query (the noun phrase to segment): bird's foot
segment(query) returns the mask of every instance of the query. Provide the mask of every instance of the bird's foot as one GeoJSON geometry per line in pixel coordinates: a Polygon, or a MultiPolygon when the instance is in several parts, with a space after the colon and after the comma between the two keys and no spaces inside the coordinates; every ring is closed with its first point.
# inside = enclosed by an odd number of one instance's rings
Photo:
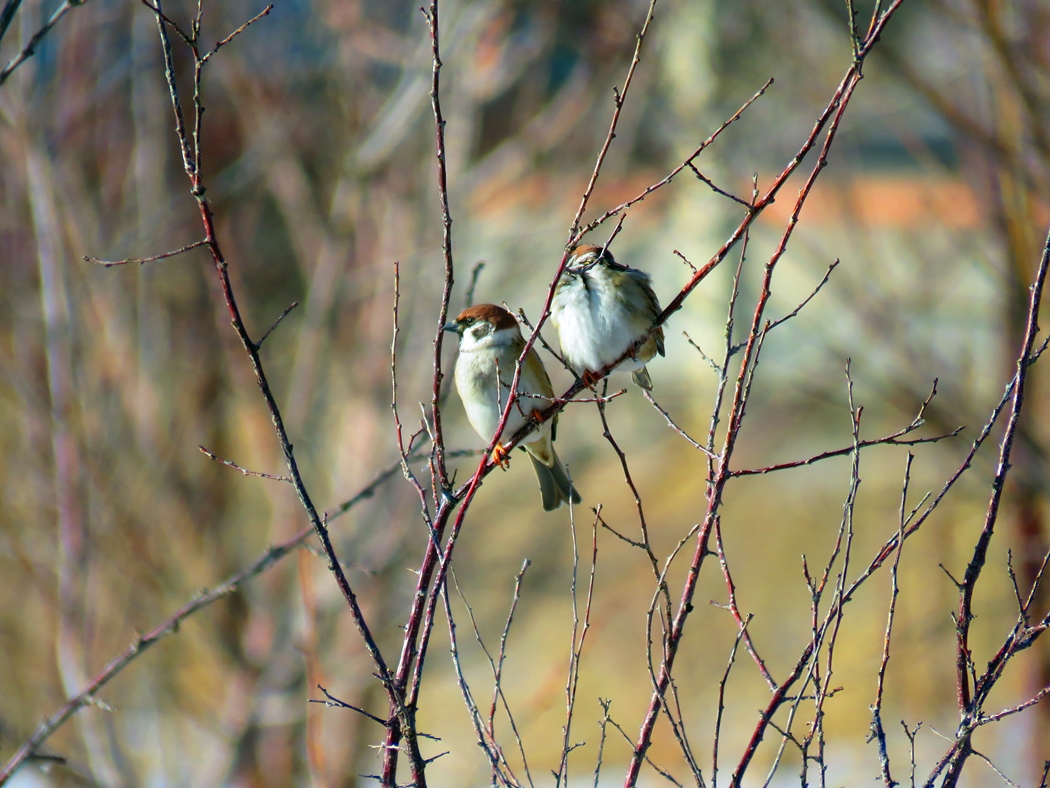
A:
{"type": "Polygon", "coordinates": [[[600,374],[586,369],[582,374],[581,379],[584,385],[589,388],[593,388],[595,385],[601,378],[600,374]]]}
{"type": "Polygon", "coordinates": [[[497,443],[491,454],[491,458],[494,464],[506,471],[509,467],[509,452],[503,447],[501,443],[497,443]]]}

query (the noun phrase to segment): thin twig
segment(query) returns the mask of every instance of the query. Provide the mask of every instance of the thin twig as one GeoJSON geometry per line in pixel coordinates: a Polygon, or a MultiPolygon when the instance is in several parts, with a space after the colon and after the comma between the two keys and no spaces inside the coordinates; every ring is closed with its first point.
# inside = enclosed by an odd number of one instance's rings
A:
{"type": "Polygon", "coordinates": [[[599,698],[598,701],[603,711],[603,715],[601,721],[599,722],[600,736],[594,774],[593,788],[599,788],[600,773],[603,762],[605,744],[607,736],[607,730],[610,720],[610,708],[613,701],[599,698]]]}
{"type": "Polygon", "coordinates": [[[291,483],[291,479],[287,476],[270,474],[266,473],[248,470],[229,460],[222,459],[201,445],[197,448],[204,454],[212,460],[232,468],[238,471],[245,476],[251,476],[278,481],[291,483]]]}
{"type": "Polygon", "coordinates": [[[765,682],[771,690],[775,690],[777,686],[764,661],[758,654],[747,631],[747,626],[753,615],[749,613],[746,617],[741,614],[736,599],[736,587],[730,572],[721,536],[720,520],[716,518],[713,531],[716,552],[726,585],[728,602],[726,606],[733,616],[738,628],[737,639],[743,641],[746,649],[752,658],[765,682]]]}
{"type": "Polygon", "coordinates": [[[309,703],[321,704],[328,707],[341,708],[351,710],[385,727],[387,725],[387,721],[361,708],[348,703],[331,695],[329,691],[319,683],[317,687],[325,696],[325,700],[313,699],[308,699],[309,703]]]}
{"type": "Polygon", "coordinates": [[[202,239],[175,250],[144,258],[131,258],[118,261],[107,261],[89,256],[83,256],[84,261],[108,267],[132,264],[142,265],[146,263],[168,258],[176,256],[195,248],[208,245],[208,239],[202,239]]]}
{"type": "Polygon", "coordinates": [[[465,295],[464,304],[465,308],[469,308],[474,304],[475,290],[481,274],[485,266],[485,261],[478,261],[471,270],[471,277],[465,295]]]}
{"type": "Polygon", "coordinates": [[[747,626],[753,618],[749,613],[742,625],[738,629],[734,643],[729,655],[725,669],[718,685],[718,701],[715,720],[712,747],[712,788],[717,788],[718,761],[720,745],[721,725],[725,707],[725,692],[731,670],[735,663],[737,651],[746,631],[747,626]]]}
{"type": "MultiPolygon", "coordinates": [[[[435,591],[442,599],[448,627],[450,642],[450,652],[458,686],[471,719],[479,747],[485,752],[492,771],[493,785],[502,785],[515,788],[520,788],[520,783],[514,775],[501,747],[486,727],[479,708],[467,681],[463,668],[459,650],[457,631],[447,587],[445,583],[435,591]]],[[[474,615],[453,573],[453,581],[468,612],[476,637],[486,652],[474,615]]]]}
{"type": "Polygon", "coordinates": [[[686,433],[683,428],[676,424],[670,415],[653,397],[651,392],[643,390],[643,395],[647,400],[665,419],[669,427],[685,439],[692,446],[706,455],[711,459],[718,460],[717,455],[709,451],[686,433]]]}
{"type": "MultiPolygon", "coordinates": [[[[74,8],[82,5],[87,1],[64,0],[63,4],[59,6],[37,32],[30,37],[29,41],[19,54],[12,58],[0,73],[0,87],[4,84],[13,72],[36,53],[37,47],[65,14],[74,8]]],[[[18,5],[9,2],[5,7],[3,14],[0,18],[5,29],[10,22],[18,5]]],[[[0,39],[2,37],[4,30],[0,30],[0,39]]]]}
{"type": "Polygon", "coordinates": [[[273,4],[268,4],[264,9],[255,16],[245,22],[224,38],[217,42],[211,51],[204,55],[201,59],[201,65],[209,59],[221,48],[232,41],[236,37],[242,33],[251,25],[269,14],[274,8],[273,4]]]}
{"type": "Polygon", "coordinates": [[[570,226],[568,248],[575,246],[579,239],[597,224],[593,223],[584,231],[579,230],[580,222],[595,188],[604,162],[616,133],[621,111],[632,82],[637,67],[640,61],[640,53],[646,34],[653,19],[656,0],[651,0],[640,31],[636,37],[636,44],[632,61],[621,90],[614,88],[614,109],[610,122],[610,126],[587,185],[584,190],[579,206],[570,226]]]}
{"type": "Polygon", "coordinates": [[[497,691],[503,705],[522,759],[527,781],[532,785],[532,780],[522,740],[502,687],[502,673],[507,653],[506,648],[511,627],[517,607],[521,597],[522,587],[525,573],[532,563],[526,558],[516,577],[512,600],[500,638],[499,647],[496,660],[492,663],[494,688],[492,703],[488,720],[490,733],[494,736],[494,719],[497,691]]]}
{"type": "MultiPolygon", "coordinates": [[[[709,186],[714,192],[739,204],[750,210],[752,206],[749,202],[738,197],[716,186],[709,178],[702,174],[696,166],[690,161],[688,165],[689,168],[699,180],[709,186]]],[[[771,80],[769,84],[773,84],[771,80]]]]}
{"type": "Polygon", "coordinates": [[[274,322],[263,334],[259,340],[255,343],[257,348],[261,348],[263,344],[270,335],[293,310],[299,306],[298,302],[294,302],[282,312],[274,322]]]}
{"type": "MultiPolygon", "coordinates": [[[[638,195],[607,211],[587,225],[573,237],[579,239],[609,219],[620,214],[644,199],[649,195],[668,184],[687,167],[692,167],[692,162],[696,159],[731,125],[736,122],[749,107],[763,95],[774,82],[773,78],[769,78],[736,112],[725,121],[685,159],[662,179],[647,187],[638,195]]],[[[728,193],[722,192],[711,184],[712,188],[733,200],[741,202],[728,193]]],[[[750,213],[754,208],[744,202],[750,213]]]]}
{"type": "MultiPolygon", "coordinates": [[[[937,442],[956,436],[965,428],[959,427],[950,432],[926,438],[913,438],[905,439],[905,437],[925,425],[925,412],[936,395],[938,382],[935,378],[931,387],[930,393],[920,405],[917,414],[908,425],[882,438],[861,440],[859,446],[862,450],[871,446],[886,445],[911,446],[937,442]]],[[[853,445],[820,453],[805,459],[776,464],[760,468],[735,470],[730,472],[732,476],[749,476],[808,466],[823,460],[848,455],[854,450],[853,445]]]]}
{"type": "Polygon", "coordinates": [[[597,547],[597,536],[598,516],[596,512],[591,528],[591,548],[589,577],[581,618],[577,593],[577,577],[579,562],[579,553],[576,538],[575,519],[570,509],[570,527],[573,543],[573,567],[570,586],[570,595],[572,602],[573,624],[571,634],[569,666],[567,674],[565,691],[566,699],[566,719],[563,727],[562,752],[558,770],[555,774],[556,786],[567,786],[569,782],[568,760],[570,752],[579,745],[570,745],[571,730],[578,688],[583,649],[590,627],[590,618],[594,593],[598,552],[597,547]]]}
{"type": "Polygon", "coordinates": [[[767,332],[772,330],[791,319],[797,316],[800,312],[820,291],[828,282],[832,273],[839,264],[841,260],[835,259],[829,266],[821,280],[809,295],[797,306],[790,313],[779,319],[772,321],[768,327],[767,332]]]}
{"type": "Polygon", "coordinates": [[[900,560],[904,544],[903,535],[908,519],[905,513],[910,480],[910,471],[914,455],[908,451],[905,465],[898,522],[898,545],[890,571],[891,590],[884,636],[882,659],[877,674],[877,681],[875,701],[872,707],[872,731],[869,741],[876,739],[879,753],[880,771],[885,788],[893,788],[898,784],[892,779],[886,736],[882,721],[883,702],[886,672],[890,658],[890,649],[897,598],[899,594],[898,574],[900,560]]]}

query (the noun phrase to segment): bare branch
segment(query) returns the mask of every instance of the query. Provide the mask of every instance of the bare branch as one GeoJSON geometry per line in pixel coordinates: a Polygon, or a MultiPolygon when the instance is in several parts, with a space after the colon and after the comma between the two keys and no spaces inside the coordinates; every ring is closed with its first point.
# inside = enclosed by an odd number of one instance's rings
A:
{"type": "Polygon", "coordinates": [[[637,36],[634,54],[622,89],[614,89],[614,108],[606,138],[599,152],[595,165],[588,183],[584,190],[580,204],[570,226],[569,239],[566,245],[567,249],[575,246],[579,239],[600,222],[593,222],[584,230],[579,230],[580,222],[593,192],[616,131],[623,105],[633,80],[636,69],[640,61],[640,53],[646,34],[653,19],[656,0],[650,0],[645,19],[637,36]]]}
{"type": "Polygon", "coordinates": [[[282,312],[274,322],[264,333],[261,337],[255,344],[257,349],[262,347],[263,344],[270,335],[293,310],[299,306],[298,302],[294,302],[282,312]]]}
{"type": "Polygon", "coordinates": [[[278,481],[291,483],[291,479],[287,476],[281,476],[260,472],[252,471],[244,468],[231,461],[220,458],[203,446],[198,446],[199,450],[208,457],[213,460],[236,470],[245,476],[253,476],[278,481]]]}
{"type": "Polygon", "coordinates": [[[208,239],[202,239],[175,250],[144,258],[133,258],[116,261],[106,261],[89,256],[84,256],[83,260],[109,268],[108,267],[118,266],[130,264],[135,264],[142,265],[146,263],[168,258],[176,256],[188,251],[208,244],[208,239]]]}
{"type": "Polygon", "coordinates": [[[211,52],[209,52],[201,58],[201,64],[205,63],[209,59],[222,47],[229,43],[236,37],[245,31],[251,25],[262,18],[268,15],[274,8],[273,4],[268,4],[264,9],[255,16],[245,22],[224,38],[217,42],[211,52]]]}
{"type": "MultiPolygon", "coordinates": [[[[87,0],[64,0],[63,4],[57,8],[39,30],[31,36],[29,41],[19,54],[10,60],[0,73],[0,85],[1,87],[15,70],[36,53],[36,49],[42,41],[51,31],[65,14],[74,8],[83,5],[87,0]]],[[[5,32],[18,7],[20,0],[9,0],[0,14],[0,40],[5,32]]]]}
{"type": "MultiPolygon", "coordinates": [[[[747,109],[764,94],[775,81],[771,78],[731,116],[725,121],[684,160],[661,180],[649,186],[635,197],[607,211],[580,230],[572,237],[578,240],[609,219],[621,213],[672,181],[674,177],[688,167],[692,167],[692,162],[702,154],[721,134],[726,128],[738,120],[747,109]]],[[[717,192],[735,201],[742,202],[733,196],[718,189],[693,168],[700,179],[707,183],[717,192]]],[[[595,180],[602,159],[591,178],[595,180]]],[[[744,202],[750,213],[754,208],[744,202]]],[[[577,222],[583,211],[582,206],[577,218],[577,222]]]]}

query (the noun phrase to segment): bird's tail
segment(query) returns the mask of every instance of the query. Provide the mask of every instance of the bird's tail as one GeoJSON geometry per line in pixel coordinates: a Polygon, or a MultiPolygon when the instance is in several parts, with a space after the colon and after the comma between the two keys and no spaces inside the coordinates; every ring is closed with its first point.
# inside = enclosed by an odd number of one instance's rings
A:
{"type": "Polygon", "coordinates": [[[529,452],[539,484],[541,492],[543,509],[547,511],[555,510],[564,502],[578,504],[582,503],[582,498],[573,486],[563,465],[552,447],[551,452],[552,463],[549,467],[533,453],[529,452]]]}
{"type": "Polygon", "coordinates": [[[635,384],[644,390],[649,391],[653,390],[653,383],[645,366],[632,372],[632,378],[635,384]]]}

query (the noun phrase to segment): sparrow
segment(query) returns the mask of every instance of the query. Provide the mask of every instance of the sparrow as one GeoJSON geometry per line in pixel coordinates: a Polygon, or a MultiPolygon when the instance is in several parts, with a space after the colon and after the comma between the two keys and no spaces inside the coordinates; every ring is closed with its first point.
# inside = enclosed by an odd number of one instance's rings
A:
{"type": "MultiPolygon", "coordinates": [[[[454,376],[457,389],[472,427],[485,440],[492,439],[507,403],[516,363],[526,343],[511,312],[492,304],[480,304],[466,309],[442,329],[459,334],[459,353],[454,376]]],[[[558,417],[556,416],[524,437],[521,447],[529,454],[539,482],[544,511],[556,510],[563,502],[581,503],[582,499],[573,486],[553,447],[558,417]]],[[[500,438],[513,435],[530,420],[538,420],[541,413],[549,406],[554,394],[550,379],[536,350],[531,348],[523,363],[515,400],[500,438]]],[[[493,462],[506,469],[509,464],[507,453],[498,439],[492,454],[493,462]]]]}
{"type": "MultiPolygon", "coordinates": [[[[650,276],[645,272],[617,263],[609,251],[593,245],[581,245],[574,249],[556,289],[551,308],[551,320],[558,331],[562,352],[569,365],[589,387],[597,380],[599,371],[616,360],[651,330],[662,309],[651,286],[650,276]]],[[[664,355],[664,335],[661,327],[652,332],[645,343],[627,358],[620,367],[631,372],[634,382],[644,390],[652,390],[652,382],[645,365],[657,354],[664,355]]]]}

